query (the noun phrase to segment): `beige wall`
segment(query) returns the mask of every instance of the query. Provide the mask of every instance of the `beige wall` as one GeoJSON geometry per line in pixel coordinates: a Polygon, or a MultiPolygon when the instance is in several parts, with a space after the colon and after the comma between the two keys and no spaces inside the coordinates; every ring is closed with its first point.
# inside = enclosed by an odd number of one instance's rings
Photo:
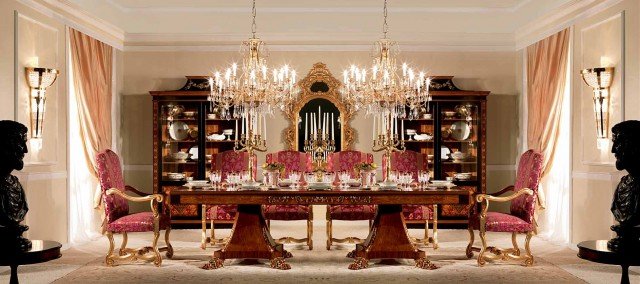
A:
{"type": "Polygon", "coordinates": [[[64,243],[68,241],[67,164],[66,126],[67,122],[65,48],[65,24],[41,14],[12,0],[0,1],[0,34],[4,34],[0,45],[0,115],[0,119],[16,120],[28,126],[28,98],[29,92],[24,79],[24,68],[37,56],[40,67],[59,69],[61,73],[56,83],[47,90],[47,110],[41,151],[31,143],[29,153],[25,158],[26,165],[23,171],[17,173],[25,190],[30,210],[24,222],[31,227],[26,236],[35,239],[50,239],[64,243]],[[18,50],[14,59],[14,39],[17,40],[18,50]],[[17,28],[14,24],[14,13],[18,13],[17,28]],[[17,83],[17,100],[14,91],[14,78],[17,83]]]}
{"type": "MultiPolygon", "coordinates": [[[[124,87],[122,92],[123,98],[123,152],[127,182],[137,185],[149,193],[152,189],[151,165],[152,159],[152,123],[150,90],[174,90],[183,86],[185,75],[207,75],[215,68],[225,67],[232,62],[240,59],[237,52],[125,52],[124,87]]],[[[513,182],[513,165],[516,158],[516,142],[518,130],[517,98],[518,94],[515,84],[516,57],[514,52],[403,52],[403,58],[413,65],[424,67],[430,74],[455,76],[454,80],[459,88],[469,90],[488,90],[493,93],[489,96],[488,131],[488,188],[491,193],[513,182]]],[[[304,76],[315,62],[325,62],[336,78],[340,78],[343,69],[352,64],[367,65],[370,61],[369,52],[271,52],[270,63],[274,65],[289,64],[296,69],[300,77],[304,76]]],[[[285,148],[281,135],[288,122],[279,111],[269,125],[269,141],[269,151],[277,151],[285,148]]],[[[359,132],[354,148],[370,151],[372,142],[361,137],[370,137],[371,125],[362,114],[357,114],[351,124],[359,132]]],[[[380,165],[382,155],[376,153],[375,158],[380,165]]],[[[264,152],[259,157],[259,162],[264,161],[264,152]]]]}
{"type": "Polygon", "coordinates": [[[614,190],[623,172],[618,172],[613,164],[615,159],[610,152],[610,144],[603,149],[597,149],[595,137],[595,120],[591,98],[592,92],[582,80],[579,74],[580,69],[604,66],[615,66],[614,80],[611,90],[612,101],[610,117],[612,126],[621,120],[640,119],[640,115],[637,110],[640,105],[639,65],[638,56],[640,46],[638,37],[639,19],[638,15],[639,1],[627,0],[606,10],[578,22],[574,27],[573,67],[572,72],[573,86],[572,91],[573,123],[572,164],[573,168],[572,207],[572,242],[576,243],[587,239],[599,239],[612,237],[609,227],[615,222],[609,210],[614,190]],[[621,98],[624,90],[624,99],[621,98]]]}

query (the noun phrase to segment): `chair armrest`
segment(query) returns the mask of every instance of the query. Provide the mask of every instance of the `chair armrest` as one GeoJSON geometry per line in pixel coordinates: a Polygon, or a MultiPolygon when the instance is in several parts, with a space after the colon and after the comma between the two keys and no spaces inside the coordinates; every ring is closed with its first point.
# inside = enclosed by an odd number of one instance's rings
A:
{"type": "Polygon", "coordinates": [[[491,194],[489,195],[494,196],[500,196],[510,191],[512,191],[516,188],[512,185],[510,185],[499,191],[491,194]]]}
{"type": "Polygon", "coordinates": [[[522,195],[533,195],[533,191],[532,190],[527,188],[524,188],[511,195],[504,197],[498,197],[486,194],[478,194],[476,197],[476,201],[480,203],[483,202],[484,204],[481,214],[481,218],[484,218],[488,209],[490,200],[491,201],[500,202],[507,202],[512,200],[522,195]]]}
{"type": "Polygon", "coordinates": [[[116,195],[121,197],[129,201],[136,202],[150,202],[150,206],[154,216],[158,216],[158,211],[157,204],[163,201],[163,196],[160,194],[154,194],[148,195],[141,197],[136,197],[130,196],[115,188],[112,188],[106,191],[106,195],[116,195]]]}
{"type": "Polygon", "coordinates": [[[148,195],[148,193],[142,192],[138,190],[132,186],[126,185],[125,187],[125,191],[130,191],[138,195],[143,197],[148,195]]]}

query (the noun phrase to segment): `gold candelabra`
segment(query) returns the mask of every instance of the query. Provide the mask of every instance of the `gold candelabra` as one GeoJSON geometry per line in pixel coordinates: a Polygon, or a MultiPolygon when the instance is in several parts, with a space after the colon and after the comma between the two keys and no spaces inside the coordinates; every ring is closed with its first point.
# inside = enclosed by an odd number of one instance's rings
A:
{"type": "MultiPolygon", "coordinates": [[[[304,151],[307,153],[311,153],[313,162],[314,162],[316,171],[320,171],[324,170],[329,153],[333,153],[336,149],[335,144],[335,140],[329,138],[327,134],[314,134],[316,135],[311,135],[311,139],[304,140],[304,151]]],[[[317,133],[324,133],[320,128],[317,133]]]]}
{"type": "Polygon", "coordinates": [[[261,131],[255,129],[255,124],[256,118],[251,111],[247,111],[245,116],[243,116],[243,125],[246,125],[246,131],[244,131],[235,142],[234,151],[238,152],[242,152],[246,151],[249,155],[249,162],[248,169],[250,177],[250,182],[255,184],[255,179],[253,173],[254,168],[255,152],[265,152],[267,149],[266,141],[259,132],[261,131]]]}
{"type": "MultiPolygon", "coordinates": [[[[391,166],[391,153],[398,151],[402,152],[406,149],[404,141],[398,133],[397,120],[397,115],[390,111],[380,113],[379,118],[374,118],[374,129],[375,127],[375,120],[378,119],[381,121],[379,131],[377,136],[373,143],[372,151],[377,152],[384,151],[387,158],[386,161],[386,168],[387,170],[384,175],[384,183],[388,184],[392,183],[389,179],[391,166]]],[[[400,133],[404,130],[404,126],[402,123],[402,129],[400,133]]]]}

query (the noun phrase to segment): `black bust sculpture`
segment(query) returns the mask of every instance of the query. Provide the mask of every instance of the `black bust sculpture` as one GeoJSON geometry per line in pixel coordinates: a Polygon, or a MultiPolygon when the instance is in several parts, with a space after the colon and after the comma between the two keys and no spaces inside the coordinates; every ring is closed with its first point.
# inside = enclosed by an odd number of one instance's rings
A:
{"type": "Polygon", "coordinates": [[[23,125],[14,121],[4,120],[0,122],[0,250],[7,251],[3,247],[7,249],[23,251],[27,250],[31,248],[31,242],[21,235],[28,230],[28,226],[20,224],[23,220],[28,210],[25,193],[17,177],[11,175],[13,170],[22,170],[24,165],[23,161],[24,155],[28,152],[26,144],[27,138],[27,128],[23,125]]]}
{"type": "Polygon", "coordinates": [[[607,243],[610,250],[619,251],[632,249],[640,252],[640,121],[632,120],[619,123],[612,128],[613,140],[612,152],[616,158],[616,168],[619,170],[625,170],[629,173],[622,178],[615,191],[611,210],[618,224],[610,227],[618,235],[607,243]]]}

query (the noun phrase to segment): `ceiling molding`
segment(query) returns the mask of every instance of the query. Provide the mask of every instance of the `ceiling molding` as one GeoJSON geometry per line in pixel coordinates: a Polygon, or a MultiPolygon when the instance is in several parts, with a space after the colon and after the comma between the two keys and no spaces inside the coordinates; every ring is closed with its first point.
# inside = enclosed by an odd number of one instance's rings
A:
{"type": "Polygon", "coordinates": [[[544,15],[524,26],[516,30],[515,34],[516,50],[522,49],[532,44],[572,25],[578,21],[603,11],[623,1],[624,0],[606,0],[599,2],[599,0],[573,0],[544,15]]]}
{"type": "MultiPolygon", "coordinates": [[[[189,13],[250,13],[252,9],[248,6],[207,7],[189,7],[177,6],[155,7],[127,7],[120,4],[113,0],[106,0],[106,2],[123,13],[174,13],[178,12],[189,13]]],[[[513,13],[515,12],[533,0],[522,0],[515,5],[508,7],[483,7],[479,6],[459,7],[430,7],[420,6],[388,7],[390,13],[513,13]]],[[[324,7],[320,6],[308,7],[258,7],[260,13],[274,14],[287,13],[333,13],[381,13],[381,6],[372,6],[350,7],[324,7]]]]}
{"type": "Polygon", "coordinates": [[[45,15],[56,19],[73,28],[81,31],[118,49],[124,49],[125,32],[121,29],[112,24],[90,14],[81,8],[65,0],[17,0],[18,2],[39,12],[45,15]]]}

